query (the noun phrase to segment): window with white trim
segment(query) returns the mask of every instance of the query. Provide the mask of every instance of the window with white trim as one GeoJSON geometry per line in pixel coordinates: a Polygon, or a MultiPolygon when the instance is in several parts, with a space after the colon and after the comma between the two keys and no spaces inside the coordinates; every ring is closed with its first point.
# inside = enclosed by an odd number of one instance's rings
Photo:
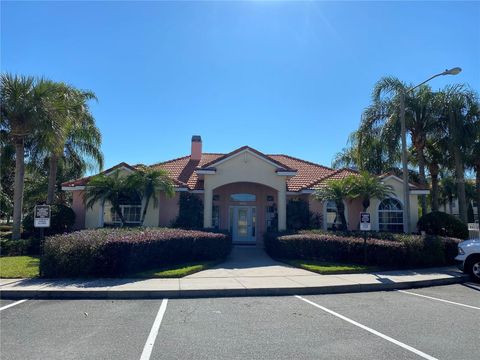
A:
{"type": "Polygon", "coordinates": [[[379,231],[398,232],[403,232],[403,219],[404,213],[402,204],[397,199],[391,198],[387,198],[382,201],[379,205],[378,211],[379,227],[379,231]]]}
{"type": "MultiPolygon", "coordinates": [[[[120,205],[121,210],[123,216],[126,223],[133,224],[137,223],[138,225],[141,221],[141,205],[120,205]]],[[[112,223],[117,224],[121,224],[121,220],[117,213],[114,210],[112,206],[110,209],[111,213],[111,217],[112,223]]]]}

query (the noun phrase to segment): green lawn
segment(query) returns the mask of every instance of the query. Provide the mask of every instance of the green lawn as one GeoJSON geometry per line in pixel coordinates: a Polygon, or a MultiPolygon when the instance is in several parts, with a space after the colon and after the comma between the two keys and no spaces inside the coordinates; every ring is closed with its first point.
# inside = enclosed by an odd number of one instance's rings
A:
{"type": "Polygon", "coordinates": [[[285,262],[293,266],[314,272],[321,274],[330,274],[353,273],[360,273],[373,271],[377,271],[380,269],[377,267],[369,266],[353,264],[349,264],[326,262],[322,261],[306,260],[282,260],[285,262]]]}
{"type": "Polygon", "coordinates": [[[26,278],[37,277],[39,274],[39,257],[25,256],[8,256],[4,257],[0,257],[0,278],[26,278]]]}
{"type": "Polygon", "coordinates": [[[180,278],[200,271],[205,270],[213,266],[217,262],[200,262],[198,263],[191,263],[181,264],[173,266],[153,269],[146,271],[136,273],[132,275],[133,277],[146,278],[180,278]]]}

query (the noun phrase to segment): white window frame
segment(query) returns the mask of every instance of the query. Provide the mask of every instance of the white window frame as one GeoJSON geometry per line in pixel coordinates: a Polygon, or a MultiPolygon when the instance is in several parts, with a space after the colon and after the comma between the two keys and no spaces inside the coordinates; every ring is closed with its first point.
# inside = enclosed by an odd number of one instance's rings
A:
{"type": "Polygon", "coordinates": [[[403,202],[399,199],[395,197],[390,197],[388,198],[382,199],[378,204],[377,208],[378,224],[378,231],[387,232],[396,232],[389,229],[382,229],[382,225],[385,226],[393,225],[397,226],[401,224],[402,228],[399,232],[403,232],[404,230],[404,222],[403,222],[405,214],[404,210],[404,206],[403,202]],[[382,223],[380,213],[401,213],[402,215],[402,219],[401,223],[382,223]],[[397,201],[399,205],[400,205],[402,210],[381,210],[380,208],[382,204],[382,203],[387,200],[392,200],[397,201]]]}
{"type": "MultiPolygon", "coordinates": [[[[125,218],[125,222],[131,224],[141,224],[142,206],[140,205],[120,205],[121,210],[124,217],[125,217],[125,209],[128,208],[139,208],[139,216],[138,220],[133,221],[129,221],[131,220],[125,218]]],[[[112,219],[111,223],[114,224],[121,224],[121,221],[118,215],[114,210],[112,213],[112,219]]],[[[112,211],[112,206],[110,206],[108,211],[112,211]]]]}
{"type": "MultiPolygon", "coordinates": [[[[327,213],[328,207],[329,209],[328,203],[334,203],[336,202],[331,200],[329,201],[325,201],[323,204],[323,226],[324,230],[328,230],[327,216],[328,212],[327,213]]],[[[348,229],[348,208],[347,203],[343,200],[344,205],[344,209],[345,218],[347,223],[346,225],[348,229]]],[[[337,214],[337,220],[336,224],[340,224],[341,222],[339,218],[338,217],[338,210],[335,203],[335,207],[337,214]]]]}

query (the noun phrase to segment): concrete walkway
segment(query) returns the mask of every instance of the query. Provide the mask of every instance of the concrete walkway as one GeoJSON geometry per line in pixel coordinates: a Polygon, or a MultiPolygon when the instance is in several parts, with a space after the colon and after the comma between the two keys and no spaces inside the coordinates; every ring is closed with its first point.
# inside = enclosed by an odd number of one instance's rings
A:
{"type": "Polygon", "coordinates": [[[298,295],[388,290],[458,283],[465,281],[468,277],[452,267],[356,274],[332,275],[320,275],[305,270],[294,268],[273,260],[265,254],[263,250],[253,247],[235,247],[227,261],[213,268],[179,279],[106,279],[84,280],[12,279],[0,279],[0,297],[5,298],[107,298],[118,299],[141,298],[160,298],[234,296],[298,295]]]}

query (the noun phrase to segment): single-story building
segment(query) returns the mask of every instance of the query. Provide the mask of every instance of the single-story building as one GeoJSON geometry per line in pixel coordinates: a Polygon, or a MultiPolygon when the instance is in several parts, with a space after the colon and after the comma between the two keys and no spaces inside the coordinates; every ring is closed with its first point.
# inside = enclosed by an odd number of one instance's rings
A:
{"type": "MultiPolygon", "coordinates": [[[[183,191],[197,195],[203,202],[204,228],[230,229],[235,243],[262,244],[262,235],[273,223],[280,231],[287,228],[287,202],[292,199],[303,199],[309,203],[310,210],[321,218],[323,229],[331,229],[338,220],[335,203],[331,202],[322,203],[314,198],[313,193],[328,180],[342,178],[357,173],[350,169],[334,169],[284,154],[265,154],[248,146],[240,147],[227,154],[202,152],[202,141],[200,136],[193,136],[191,142],[191,153],[183,157],[151,165],[149,167],[165,169],[175,185],[176,195],[171,199],[160,193],[157,208],[151,200],[144,221],[145,226],[169,226],[179,214],[179,196],[183,191]]],[[[388,199],[372,199],[369,210],[371,214],[372,230],[395,231],[403,231],[403,192],[402,179],[392,174],[383,174],[381,179],[394,187],[395,196],[388,199]]],[[[86,207],[84,200],[84,193],[91,176],[63,183],[61,189],[72,192],[77,229],[102,227],[106,224],[120,224],[109,204],[96,203],[92,208],[86,207]]],[[[429,191],[412,182],[410,186],[410,229],[415,229],[418,218],[418,195],[425,194],[429,191]]],[[[347,222],[350,229],[357,229],[362,208],[360,199],[345,201],[347,222]]],[[[140,222],[141,204],[122,204],[123,214],[127,221],[134,224],[140,222]]],[[[106,176],[117,171],[126,174],[136,171],[139,166],[121,163],[103,172],[106,176]]]]}

